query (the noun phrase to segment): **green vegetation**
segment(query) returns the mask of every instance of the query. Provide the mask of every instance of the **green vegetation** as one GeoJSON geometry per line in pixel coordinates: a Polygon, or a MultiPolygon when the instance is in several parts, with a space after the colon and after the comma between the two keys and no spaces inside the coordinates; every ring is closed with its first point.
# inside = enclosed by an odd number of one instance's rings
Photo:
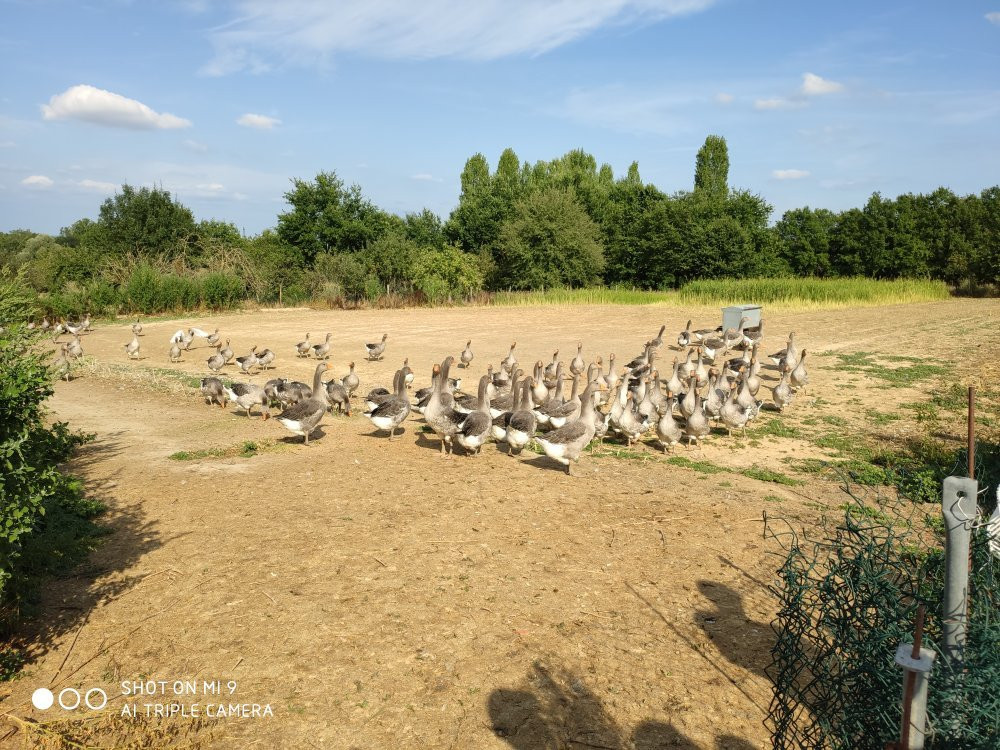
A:
{"type": "Polygon", "coordinates": [[[226,309],[241,305],[392,306],[494,301],[500,304],[598,302],[703,304],[714,305],[751,301],[769,305],[832,307],[927,301],[946,298],[949,284],[971,294],[990,290],[1000,276],[999,187],[960,197],[943,188],[929,195],[903,195],[892,201],[875,193],[864,208],[840,212],[806,208],[789,211],[772,227],[772,207],[758,194],[729,186],[730,157],[725,139],[711,134],[697,154],[692,190],[668,193],[642,180],[635,162],[617,179],[610,166],[579,149],[549,161],[522,162],[511,148],[502,152],[494,170],[482,154],[472,155],[462,169],[459,201],[446,220],[427,210],[398,216],[376,206],[357,185],[347,185],[332,171],[321,171],[312,179],[294,178],[274,227],[248,237],[227,221],[199,220],[166,190],[125,185],[99,207],[97,219],[81,219],[52,236],[21,229],[0,234],[0,265],[20,272],[38,295],[40,312],[64,316],[226,309]]]}
{"type": "Polygon", "coordinates": [[[868,352],[845,353],[831,353],[840,360],[839,364],[831,368],[841,372],[855,372],[884,381],[888,387],[911,387],[916,383],[933,377],[945,374],[949,369],[943,365],[929,364],[918,358],[892,355],[879,355],[868,352]],[[908,364],[902,366],[892,367],[878,363],[876,359],[897,363],[904,362],[908,364]]]}
{"type": "MultiPolygon", "coordinates": [[[[43,578],[69,569],[92,549],[102,531],[92,520],[104,510],[102,503],[85,497],[79,480],[62,472],[59,467],[87,437],[71,433],[63,422],[47,426],[42,404],[52,391],[52,379],[45,352],[36,345],[40,334],[25,327],[32,312],[32,295],[25,285],[5,272],[0,272],[0,319],[5,323],[0,333],[0,361],[4,362],[0,387],[0,493],[0,636],[7,637],[30,608],[43,578]]],[[[1,672],[10,672],[14,657],[4,656],[1,672]]]]}
{"type": "Polygon", "coordinates": [[[199,460],[209,458],[227,458],[236,457],[249,458],[264,452],[277,449],[279,447],[274,441],[268,440],[266,441],[245,441],[236,445],[220,448],[203,449],[191,451],[179,451],[170,455],[169,459],[179,461],[199,460]]]}
{"type": "Polygon", "coordinates": [[[673,465],[694,470],[701,473],[710,474],[725,473],[731,470],[710,462],[702,461],[695,461],[682,456],[672,456],[667,459],[667,463],[673,465]]]}
{"type": "Polygon", "coordinates": [[[774,483],[789,486],[798,486],[804,484],[803,481],[790,477],[780,472],[757,466],[754,466],[741,472],[744,476],[761,481],[774,483]]]}
{"type": "Polygon", "coordinates": [[[773,305],[793,305],[799,307],[840,307],[922,302],[944,299],[950,295],[945,282],[916,279],[874,279],[858,277],[840,278],[756,278],[705,280],[691,281],[679,290],[679,301],[688,304],[730,305],[751,300],[755,303],[773,305]]]}
{"type": "Polygon", "coordinates": [[[676,298],[672,293],[614,287],[598,287],[576,288],[559,287],[550,289],[517,292],[499,291],[489,296],[489,303],[498,306],[523,306],[576,304],[597,305],[646,305],[668,303],[676,298]]]}

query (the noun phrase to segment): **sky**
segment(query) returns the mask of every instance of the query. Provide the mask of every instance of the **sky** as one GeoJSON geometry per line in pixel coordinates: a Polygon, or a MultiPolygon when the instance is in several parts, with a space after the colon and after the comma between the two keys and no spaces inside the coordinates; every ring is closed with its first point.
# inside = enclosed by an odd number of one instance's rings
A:
{"type": "Polygon", "coordinates": [[[200,219],[228,220],[249,235],[275,225],[292,178],[308,179],[331,170],[382,208],[400,215],[427,207],[446,219],[458,201],[460,172],[469,156],[481,151],[493,167],[507,146],[531,164],[581,147],[620,176],[637,160],[642,179],[669,193],[692,189],[695,154],[708,134],[724,135],[729,145],[731,186],[759,193],[774,207],[773,221],[792,208],[808,205],[838,210],[863,205],[875,190],[889,196],[946,186],[963,195],[1000,183],[1000,0],[950,2],[751,0],[246,0],[0,0],[0,232],[20,227],[53,234],[82,217],[96,218],[101,203],[123,183],[167,188],[200,219]]]}

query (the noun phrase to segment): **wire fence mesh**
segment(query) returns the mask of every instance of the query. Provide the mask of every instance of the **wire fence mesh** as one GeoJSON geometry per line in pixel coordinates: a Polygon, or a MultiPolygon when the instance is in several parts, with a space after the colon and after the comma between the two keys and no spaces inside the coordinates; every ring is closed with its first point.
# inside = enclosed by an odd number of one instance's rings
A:
{"type": "MultiPolygon", "coordinates": [[[[990,553],[985,523],[973,529],[968,595],[969,619],[964,668],[954,668],[942,654],[942,600],[945,574],[944,527],[939,506],[917,505],[902,497],[864,495],[845,483],[848,500],[837,517],[829,517],[811,535],[780,520],[768,519],[765,533],[779,542],[783,557],[774,591],[780,604],[774,627],[776,638],[768,674],[773,684],[773,698],[766,721],[776,750],[811,748],[880,750],[899,737],[903,672],[893,661],[898,644],[912,641],[916,610],[922,602],[927,608],[924,644],[939,654],[929,683],[927,748],[994,750],[1000,747],[1000,561],[990,553]]],[[[988,516],[995,501],[984,496],[979,509],[988,516]]]]}

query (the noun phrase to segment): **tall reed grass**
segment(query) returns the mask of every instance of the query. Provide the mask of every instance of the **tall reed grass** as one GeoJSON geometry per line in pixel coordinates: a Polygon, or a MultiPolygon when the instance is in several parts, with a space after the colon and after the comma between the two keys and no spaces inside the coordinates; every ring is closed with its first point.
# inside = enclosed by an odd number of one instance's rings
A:
{"type": "Polygon", "coordinates": [[[951,295],[945,282],[913,279],[879,280],[860,277],[830,279],[810,278],[769,278],[698,280],[687,283],[678,292],[676,299],[681,304],[704,304],[723,305],[744,303],[799,307],[825,307],[875,305],[924,302],[946,299],[951,295]]]}
{"type": "Polygon", "coordinates": [[[553,288],[548,290],[496,292],[489,295],[483,304],[503,306],[569,305],[573,304],[586,305],[616,304],[621,305],[667,304],[677,293],[672,292],[641,290],[621,287],[591,287],[589,288],[553,288]]]}

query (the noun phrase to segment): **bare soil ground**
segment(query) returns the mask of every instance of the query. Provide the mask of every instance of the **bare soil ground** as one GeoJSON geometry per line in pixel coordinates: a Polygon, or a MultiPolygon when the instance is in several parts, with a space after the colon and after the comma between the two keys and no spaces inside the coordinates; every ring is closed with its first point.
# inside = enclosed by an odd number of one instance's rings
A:
{"type": "MultiPolygon", "coordinates": [[[[202,344],[174,366],[167,362],[168,336],[181,326],[219,327],[240,355],[253,344],[277,351],[276,373],[309,381],[316,362],[294,358],[294,343],[333,332],[331,362],[338,377],[356,360],[363,387],[386,384],[406,356],[423,386],[433,363],[460,351],[470,337],[477,357],[464,377],[467,390],[515,339],[524,366],[559,351],[568,363],[580,339],[589,358],[615,351],[624,363],[666,322],[670,343],[690,316],[704,326],[717,318],[718,310],[644,306],[332,311],[282,310],[147,322],[140,361],[125,360],[129,321],[100,325],[82,340],[88,363],[51,398],[52,415],[96,436],[71,466],[110,507],[105,519],[112,531],[86,564],[45,591],[34,656],[21,679],[2,688],[2,712],[18,717],[0,725],[0,746],[30,747],[64,732],[97,746],[261,748],[764,748],[773,601],[766,588],[779,562],[777,546],[762,537],[762,511],[805,524],[846,499],[835,483],[794,471],[784,459],[829,456],[809,439],[712,437],[704,446],[676,453],[732,470],[708,474],[672,464],[646,445],[630,457],[584,456],[572,478],[544,456],[509,457],[488,445],[480,456],[443,458],[415,416],[391,445],[357,410],[352,418],[328,416],[310,447],[271,422],[204,405],[195,390],[163,370],[204,377],[209,349],[202,344]],[[133,719],[119,717],[124,703],[213,702],[270,704],[273,718],[133,719]],[[121,680],[235,680],[233,696],[122,697],[121,680]],[[39,686],[106,689],[111,700],[103,712],[33,710],[30,693],[39,686]],[[802,480],[794,487],[750,478],[738,471],[756,464],[802,480]],[[363,345],[385,332],[390,334],[384,361],[365,363],[363,345]],[[172,453],[232,447],[229,456],[178,461],[172,453]],[[248,439],[264,446],[255,456],[237,455],[248,439]],[[22,721],[46,723],[28,731],[22,721]]],[[[952,368],[956,379],[975,376],[990,365],[1000,311],[997,301],[956,300],[922,305],[767,313],[766,351],[778,350],[790,329],[810,353],[811,385],[779,419],[791,425],[818,424],[847,437],[866,434],[889,443],[915,426],[903,404],[927,398],[935,378],[888,390],[882,381],[838,370],[833,352],[917,356],[952,368]],[[876,426],[873,412],[898,414],[901,419],[876,426]]]]}

